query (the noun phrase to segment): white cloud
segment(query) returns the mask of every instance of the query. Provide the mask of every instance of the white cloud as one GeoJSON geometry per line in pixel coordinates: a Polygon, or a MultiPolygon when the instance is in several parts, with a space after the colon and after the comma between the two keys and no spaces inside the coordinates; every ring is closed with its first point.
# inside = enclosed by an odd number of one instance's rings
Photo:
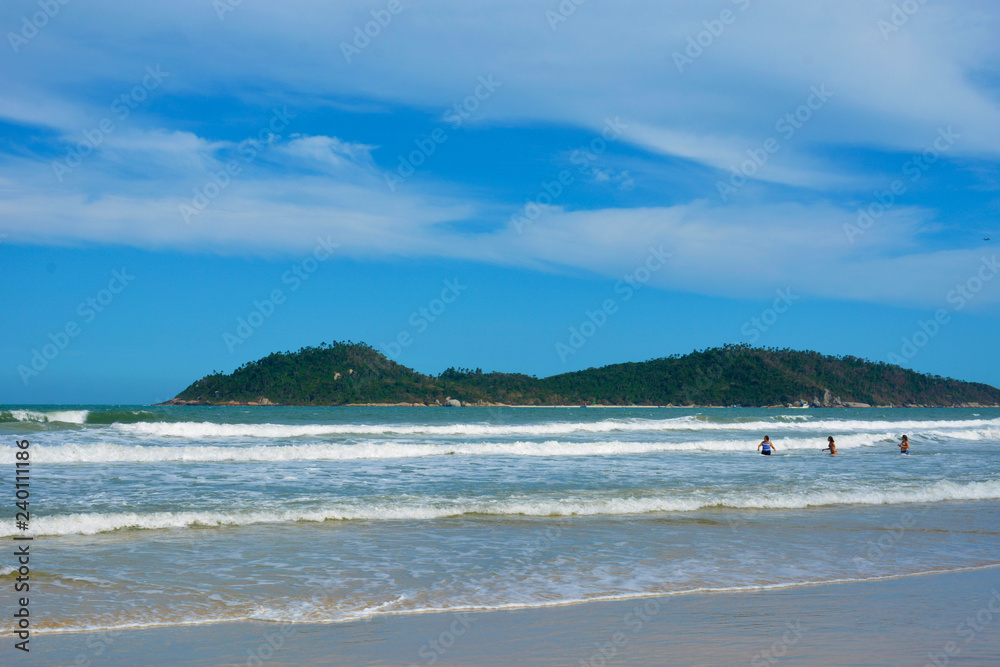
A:
{"type": "Polygon", "coordinates": [[[343,141],[335,137],[292,135],[290,141],[280,146],[280,150],[290,155],[336,167],[342,167],[350,163],[373,166],[373,162],[370,152],[378,146],[343,141]]]}
{"type": "MultiPolygon", "coordinates": [[[[754,161],[753,153],[764,156],[765,162],[758,156],[752,177],[757,180],[814,188],[843,187],[857,183],[857,177],[809,165],[801,154],[789,156],[792,151],[772,127],[756,138],[734,137],[723,139],[711,135],[672,131],[636,123],[622,139],[657,153],[685,158],[724,171],[719,180],[727,182],[731,173],[740,172],[741,166],[749,160],[754,161]],[[774,141],[777,149],[773,154],[765,151],[764,144],[769,139],[774,141]]],[[[742,173],[752,173],[747,168],[742,173]]]]}
{"type": "MultiPolygon", "coordinates": [[[[556,5],[548,0],[496,0],[465,4],[437,0],[407,7],[349,64],[340,48],[383,2],[352,2],[336,7],[312,0],[283,3],[244,3],[222,21],[201,0],[190,0],[123,11],[119,4],[104,0],[77,16],[59,16],[5,68],[18,93],[0,104],[0,115],[29,122],[32,115],[65,128],[64,96],[101,71],[101,81],[115,92],[127,90],[141,79],[145,67],[162,61],[172,92],[197,95],[235,94],[255,101],[291,98],[318,107],[358,98],[444,110],[472,93],[480,75],[492,73],[504,85],[478,113],[478,119],[542,121],[598,127],[608,114],[619,114],[664,134],[679,153],[715,165],[731,160],[731,152],[768,133],[774,120],[799,104],[812,85],[827,84],[837,99],[794,149],[803,151],[812,142],[845,142],[904,149],[921,149],[928,131],[949,123],[977,138],[961,151],[1000,153],[1000,104],[974,75],[990,68],[1000,54],[997,13],[983,0],[924,5],[899,31],[884,39],[876,24],[892,15],[893,1],[847,0],[836,3],[805,3],[789,0],[750,3],[736,18],[682,74],[671,60],[720,10],[697,2],[586,3],[553,33],[544,15],[556,5]]],[[[5,24],[17,24],[17,9],[4,10],[5,24]]],[[[76,100],[79,106],[99,106],[95,101],[76,100]]]]}
{"type": "MultiPolygon", "coordinates": [[[[983,0],[926,4],[898,31],[883,39],[877,23],[893,13],[891,0],[805,3],[794,0],[750,3],[682,74],[671,58],[721,10],[698,2],[585,3],[553,32],[544,14],[558,5],[550,0],[411,3],[349,64],[340,48],[383,2],[323,3],[312,1],[242,3],[222,21],[204,0],[132,5],[96,0],[83,12],[58,15],[22,52],[1,59],[0,120],[56,131],[65,150],[110,112],[112,100],[140,83],[146,67],[161,64],[171,75],[155,93],[183,107],[174,119],[148,105],[108,136],[98,151],[59,184],[47,157],[7,156],[0,170],[0,214],[12,240],[52,243],[77,241],[258,253],[306,251],[317,234],[332,234],[347,253],[440,256],[620,276],[642,258],[648,245],[662,244],[675,254],[669,266],[654,276],[657,287],[752,297],[791,285],[815,296],[932,305],[950,281],[959,281],[979,259],[971,250],[927,250],[921,236],[934,218],[933,211],[898,207],[852,245],[842,230],[855,214],[832,203],[783,203],[758,191],[735,206],[699,201],[655,208],[606,208],[583,212],[550,207],[526,230],[461,235],[449,223],[493,216],[498,203],[417,183],[389,194],[372,158],[373,146],[343,132],[273,138],[188,225],[177,212],[238,150],[239,143],[208,138],[228,122],[190,100],[237,99],[256,110],[287,102],[304,114],[348,107],[385,112],[403,104],[438,114],[474,93],[480,76],[491,75],[502,84],[467,122],[601,129],[607,117],[620,116],[631,125],[619,140],[657,155],[678,157],[726,172],[775,133],[775,123],[804,103],[814,86],[828,86],[834,95],[753,178],[833,194],[867,183],[863,167],[848,171],[827,156],[864,147],[905,152],[925,150],[941,126],[963,134],[947,157],[1000,158],[1000,103],[988,73],[1000,57],[997,13],[983,0]]],[[[604,164],[588,175],[628,191],[636,176],[604,164]]],[[[21,10],[7,4],[0,12],[3,25],[18,25],[21,10]]]]}
{"type": "MultiPolygon", "coordinates": [[[[283,175],[283,164],[250,164],[186,223],[180,212],[181,205],[192,205],[191,179],[167,170],[144,183],[116,174],[103,163],[87,165],[86,179],[57,187],[46,168],[28,163],[14,167],[17,185],[0,191],[0,214],[13,242],[55,243],[94,242],[159,248],[268,255],[308,252],[317,237],[331,236],[346,255],[370,257],[396,256],[457,258],[551,271],[598,274],[614,281],[637,267],[652,246],[674,254],[667,266],[652,277],[651,286],[702,294],[760,298],[789,286],[808,296],[938,307],[951,282],[965,280],[981,259],[971,250],[926,251],[920,238],[933,218],[932,212],[914,208],[891,209],[852,244],[843,226],[856,223],[856,215],[831,204],[766,204],[722,206],[705,200],[677,206],[568,211],[558,207],[541,207],[541,214],[519,232],[511,226],[491,232],[462,233],[451,223],[483,217],[492,207],[492,202],[423,194],[415,190],[390,194],[380,176],[363,164],[310,175],[283,175]]],[[[289,159],[330,155],[334,163],[351,155],[363,159],[368,147],[350,146],[331,137],[299,137],[274,147],[274,154],[289,159]]],[[[169,143],[124,141],[131,149],[172,152],[169,143]]],[[[208,143],[187,137],[181,144],[199,155],[208,143]]],[[[980,305],[1000,301],[999,292],[984,293],[980,305]]],[[[13,174],[0,172],[0,182],[14,183],[13,174]]]]}
{"type": "MultiPolygon", "coordinates": [[[[676,207],[569,212],[553,211],[542,215],[520,234],[512,229],[493,241],[506,249],[509,258],[526,257],[552,265],[590,270],[614,279],[632,272],[645,259],[651,246],[674,254],[666,267],[652,275],[650,285],[673,290],[742,298],[763,298],[780,288],[790,287],[807,296],[942,308],[948,290],[971,277],[987,254],[971,249],[928,251],[919,239],[932,213],[913,208],[890,211],[852,244],[843,227],[856,223],[856,215],[828,204],[807,205],[793,204],[719,207],[703,201],[676,207]]],[[[1000,303],[1000,282],[995,290],[984,290],[977,305],[1000,303]]]]}

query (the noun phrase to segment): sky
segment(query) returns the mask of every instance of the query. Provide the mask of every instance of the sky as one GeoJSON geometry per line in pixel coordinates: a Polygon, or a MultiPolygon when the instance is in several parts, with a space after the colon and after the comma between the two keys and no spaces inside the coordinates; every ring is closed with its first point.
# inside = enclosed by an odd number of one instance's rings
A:
{"type": "Polygon", "coordinates": [[[417,371],[435,375],[452,366],[544,376],[612,363],[638,361],[731,343],[810,350],[901,364],[913,370],[1000,386],[997,334],[1000,317],[1000,11],[992,2],[727,0],[662,2],[581,0],[355,1],[179,0],[169,3],[11,0],[0,12],[0,276],[6,316],[0,334],[0,403],[153,403],[171,398],[196,379],[280,351],[332,341],[363,341],[417,371]]]}

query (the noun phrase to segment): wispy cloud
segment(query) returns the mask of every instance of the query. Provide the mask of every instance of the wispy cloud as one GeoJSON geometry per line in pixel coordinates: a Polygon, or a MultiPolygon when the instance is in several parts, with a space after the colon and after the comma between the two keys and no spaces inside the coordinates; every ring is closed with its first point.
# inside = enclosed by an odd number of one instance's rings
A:
{"type": "Polygon", "coordinates": [[[280,150],[289,155],[339,168],[352,164],[373,167],[374,165],[371,153],[377,146],[344,141],[335,137],[321,136],[304,136],[296,134],[292,136],[290,141],[280,146],[280,150]]]}
{"type": "MultiPolygon", "coordinates": [[[[940,127],[954,127],[963,137],[939,161],[992,174],[1000,157],[1000,99],[991,69],[1000,57],[1000,23],[992,5],[980,0],[927,5],[888,40],[877,26],[893,11],[889,0],[828,3],[754,2],[682,73],[670,57],[718,13],[697,2],[586,3],[554,32],[544,17],[552,2],[513,0],[464,4],[430,0],[397,15],[372,47],[347,64],[338,48],[375,4],[352,2],[334,12],[320,2],[244,3],[221,23],[209,4],[194,0],[132,8],[98,0],[86,11],[60,17],[21,51],[3,56],[0,119],[19,128],[0,144],[0,212],[11,241],[39,243],[91,242],[263,254],[302,250],[318,234],[335,233],[346,254],[444,257],[614,276],[652,245],[669,247],[675,258],[652,282],[659,287],[710,294],[755,295],[792,284],[823,297],[902,303],[926,303],[977,260],[978,249],[936,247],[929,239],[948,214],[928,205],[900,201],[854,244],[842,232],[908,153],[921,154],[940,127]],[[397,152],[378,148],[393,141],[359,123],[330,129],[327,113],[436,118],[462,99],[486,72],[505,87],[462,125],[461,134],[501,127],[535,131],[600,133],[605,118],[620,115],[631,123],[618,144],[640,154],[633,163],[608,157],[588,170],[579,189],[542,210],[526,234],[503,227],[514,205],[495,187],[456,184],[458,168],[436,157],[399,192],[388,193],[381,176],[397,152]],[[170,74],[163,87],[61,179],[54,178],[52,162],[65,157],[108,113],[115,99],[140,85],[146,68],[160,62],[170,74]],[[267,136],[253,160],[239,162],[242,137],[232,127],[284,103],[294,104],[304,123],[267,136]],[[181,220],[177,209],[235,158],[240,171],[194,222],[181,220]],[[642,177],[680,161],[705,171],[701,183],[677,180],[668,199],[652,196],[642,177]],[[754,183],[733,200],[705,198],[771,139],[778,143],[745,179],[754,183]],[[810,117],[785,134],[779,124],[806,104],[810,117]],[[491,223],[490,230],[462,233],[453,223],[472,220],[491,223]],[[818,85],[834,94],[819,107],[808,101],[818,85]],[[620,199],[595,201],[600,188],[620,199]]],[[[464,159],[496,163],[496,179],[513,178],[526,160],[565,162],[563,155],[511,155],[500,145],[464,159]]],[[[4,7],[0,24],[14,25],[21,10],[4,7]]],[[[426,128],[415,122],[399,145],[412,143],[426,128]]]]}

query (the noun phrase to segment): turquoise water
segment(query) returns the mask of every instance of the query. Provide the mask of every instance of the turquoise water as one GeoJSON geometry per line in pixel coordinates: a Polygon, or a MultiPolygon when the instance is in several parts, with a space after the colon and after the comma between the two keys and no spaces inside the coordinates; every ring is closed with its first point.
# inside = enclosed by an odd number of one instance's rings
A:
{"type": "MultiPolygon", "coordinates": [[[[583,600],[863,579],[1000,564],[1000,409],[768,410],[764,409],[244,408],[49,406],[0,408],[0,459],[11,472],[15,438],[29,438],[32,456],[32,526],[37,582],[33,611],[39,629],[58,630],[252,619],[301,622],[340,621],[390,613],[559,604],[583,600]],[[759,457],[755,445],[770,434],[778,456],[759,457]],[[895,444],[904,433],[911,437],[912,456],[901,457],[895,444]],[[822,454],[828,434],[836,437],[840,456],[822,454]]],[[[8,516],[0,528],[4,537],[19,533],[8,516]]]]}

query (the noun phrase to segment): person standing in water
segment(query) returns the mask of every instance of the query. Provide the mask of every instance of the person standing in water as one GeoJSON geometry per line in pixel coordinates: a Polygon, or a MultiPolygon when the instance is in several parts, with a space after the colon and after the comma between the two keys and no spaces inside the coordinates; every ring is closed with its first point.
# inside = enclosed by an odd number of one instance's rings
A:
{"type": "Polygon", "coordinates": [[[898,445],[900,448],[900,454],[905,455],[909,455],[909,450],[910,446],[907,435],[902,435],[901,441],[898,445]]]}
{"type": "Polygon", "coordinates": [[[758,451],[763,455],[771,456],[772,449],[777,450],[771,442],[768,435],[764,437],[763,441],[758,445],[758,451]]]}
{"type": "Polygon", "coordinates": [[[838,454],[834,440],[833,436],[828,436],[828,446],[821,451],[829,451],[831,455],[836,455],[838,454]]]}

